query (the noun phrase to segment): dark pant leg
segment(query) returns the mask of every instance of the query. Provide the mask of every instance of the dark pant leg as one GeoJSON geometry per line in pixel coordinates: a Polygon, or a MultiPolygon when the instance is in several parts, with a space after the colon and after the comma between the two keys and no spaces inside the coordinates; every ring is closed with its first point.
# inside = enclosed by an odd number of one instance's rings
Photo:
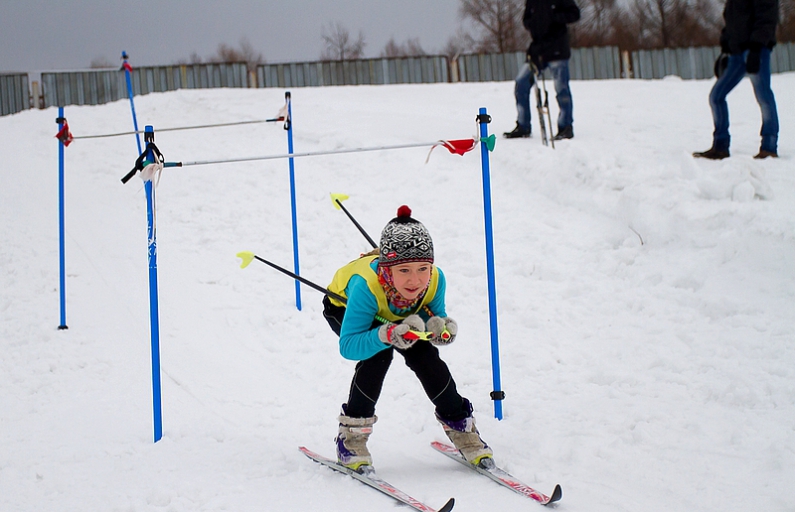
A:
{"type": "Polygon", "coordinates": [[[727,151],[730,146],[729,119],[729,112],[726,97],[745,76],[745,62],[744,53],[737,53],[729,56],[727,67],[721,76],[713,85],[709,97],[709,101],[712,112],[714,125],[713,140],[713,149],[727,151]]]}
{"type": "Polygon", "coordinates": [[[569,84],[570,78],[568,59],[550,62],[549,68],[553,78],[556,92],[556,97],[559,108],[559,114],[557,122],[559,132],[573,125],[573,102],[569,84]]]}
{"type": "Polygon", "coordinates": [[[760,134],[762,138],[761,143],[760,150],[770,151],[777,154],[777,147],[779,128],[779,123],[775,98],[771,86],[770,61],[770,50],[766,48],[762,48],[760,58],[760,69],[758,73],[749,76],[753,86],[756,98],[761,110],[762,116],[762,126],[760,134]]]}
{"type": "Polygon", "coordinates": [[[531,116],[530,97],[531,91],[534,81],[534,76],[529,66],[526,62],[520,69],[515,81],[515,98],[517,109],[517,122],[522,128],[531,129],[531,116]]]}
{"type": "Polygon", "coordinates": [[[416,375],[420,381],[426,393],[436,408],[436,412],[441,418],[452,421],[458,421],[467,417],[469,412],[462,397],[458,394],[454,380],[445,362],[440,359],[438,348],[426,341],[419,341],[407,350],[397,350],[405,359],[406,364],[416,375]]]}
{"type": "MultiPolygon", "coordinates": [[[[389,348],[380,352],[368,359],[357,363],[350,388],[348,400],[344,407],[344,411],[347,416],[358,418],[369,418],[375,414],[375,405],[380,395],[385,377],[393,357],[393,349],[389,348]]],[[[323,301],[324,309],[323,314],[333,331],[339,336],[346,308],[332,305],[328,297],[324,297],[323,301]]],[[[381,324],[378,322],[374,322],[374,327],[381,324]]]]}
{"type": "Polygon", "coordinates": [[[344,410],[348,416],[358,418],[368,418],[375,415],[375,406],[380,395],[386,374],[392,361],[394,349],[390,348],[379,352],[370,358],[357,363],[354,376],[352,380],[347,403],[344,410]]]}

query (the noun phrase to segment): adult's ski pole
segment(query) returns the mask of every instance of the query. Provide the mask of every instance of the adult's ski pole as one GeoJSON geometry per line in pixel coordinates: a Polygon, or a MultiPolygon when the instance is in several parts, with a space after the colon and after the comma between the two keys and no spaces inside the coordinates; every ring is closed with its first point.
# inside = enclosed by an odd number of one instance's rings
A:
{"type": "Polygon", "coordinates": [[[553,149],[555,149],[554,138],[552,134],[553,130],[553,126],[549,107],[548,94],[545,83],[545,77],[542,71],[541,76],[542,85],[544,93],[544,108],[546,112],[549,125],[549,132],[551,145],[553,149]]]}

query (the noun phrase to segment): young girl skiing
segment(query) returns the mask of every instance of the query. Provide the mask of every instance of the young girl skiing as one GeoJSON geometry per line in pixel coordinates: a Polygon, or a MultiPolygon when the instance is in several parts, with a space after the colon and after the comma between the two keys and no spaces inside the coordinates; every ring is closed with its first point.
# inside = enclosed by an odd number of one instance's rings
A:
{"type": "Polygon", "coordinates": [[[466,459],[475,465],[492,456],[492,451],[479,436],[470,401],[458,394],[455,383],[446,364],[440,359],[437,347],[453,343],[457,333],[457,323],[445,314],[445,276],[435,265],[432,239],[424,225],[411,217],[411,211],[405,204],[382,230],[379,248],[339,269],[327,289],[346,299],[346,304],[328,296],[324,297],[324,315],[332,329],[340,338],[340,352],[344,358],[357,361],[347,402],[342,405],[336,442],[338,460],[342,464],[359,472],[372,465],[372,458],[366,444],[377,417],[374,410],[395,351],[403,357],[408,367],[415,373],[435,408],[435,415],[449,438],[466,459]]]}

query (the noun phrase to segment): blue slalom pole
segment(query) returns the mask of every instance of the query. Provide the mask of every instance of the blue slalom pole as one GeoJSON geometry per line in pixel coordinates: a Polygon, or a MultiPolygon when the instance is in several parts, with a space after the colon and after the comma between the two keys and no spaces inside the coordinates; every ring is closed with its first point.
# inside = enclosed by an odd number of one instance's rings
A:
{"type": "MultiPolygon", "coordinates": [[[[294,157],[289,157],[289,174],[291,201],[292,229],[294,264],[294,273],[300,276],[299,263],[298,237],[295,184],[294,157]]],[[[287,105],[287,118],[285,122],[285,128],[288,133],[288,152],[291,156],[294,152],[293,145],[292,119],[291,108],[291,95],[289,91],[285,93],[285,98],[287,105]]],[[[295,284],[296,306],[299,311],[302,309],[301,303],[300,282],[296,279],[295,284]]]]}
{"type": "Polygon", "coordinates": [[[134,97],[131,76],[132,67],[128,62],[129,57],[124,50],[122,53],[123,64],[122,66],[125,72],[126,83],[127,87],[128,95],[131,107],[133,121],[138,151],[139,156],[143,152],[141,144],[140,136],[137,122],[137,118],[135,109],[133,95],[134,97]]]}
{"type": "Polygon", "coordinates": [[[490,324],[493,379],[493,390],[490,396],[494,402],[494,417],[499,420],[503,419],[502,404],[505,395],[501,388],[498,333],[494,260],[491,194],[490,183],[489,151],[485,142],[488,136],[488,128],[491,118],[487,113],[486,108],[480,108],[477,118],[480,128],[484,211],[486,242],[486,252],[490,324]]]}
{"type": "MultiPolygon", "coordinates": [[[[157,265],[157,252],[155,214],[155,193],[152,179],[145,181],[145,190],[147,202],[149,283],[150,293],[151,356],[152,360],[153,417],[154,429],[154,443],[162,439],[162,417],[160,365],[158,296],[157,265]]],[[[147,146],[144,166],[156,162],[156,156],[151,148],[147,146]]],[[[146,125],[144,134],[145,142],[154,142],[154,132],[152,126],[146,125]]]]}
{"type": "MultiPolygon", "coordinates": [[[[59,139],[59,230],[60,262],[60,323],[57,329],[62,330],[68,329],[66,322],[66,288],[65,265],[65,222],[64,189],[65,180],[64,163],[65,156],[64,151],[65,146],[63,141],[59,139]]],[[[65,126],[64,107],[59,107],[57,122],[59,126],[59,132],[65,126]]]]}

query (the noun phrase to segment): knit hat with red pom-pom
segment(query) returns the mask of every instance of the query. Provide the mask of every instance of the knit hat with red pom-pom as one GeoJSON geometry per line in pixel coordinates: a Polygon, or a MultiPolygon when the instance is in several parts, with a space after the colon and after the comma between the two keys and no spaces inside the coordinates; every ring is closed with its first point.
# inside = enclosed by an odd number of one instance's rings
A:
{"type": "Polygon", "coordinates": [[[385,267],[393,266],[399,264],[413,262],[427,262],[432,263],[434,259],[433,243],[430,235],[423,224],[411,217],[411,210],[408,206],[404,205],[398,209],[397,214],[382,230],[379,247],[379,265],[385,267]]]}

